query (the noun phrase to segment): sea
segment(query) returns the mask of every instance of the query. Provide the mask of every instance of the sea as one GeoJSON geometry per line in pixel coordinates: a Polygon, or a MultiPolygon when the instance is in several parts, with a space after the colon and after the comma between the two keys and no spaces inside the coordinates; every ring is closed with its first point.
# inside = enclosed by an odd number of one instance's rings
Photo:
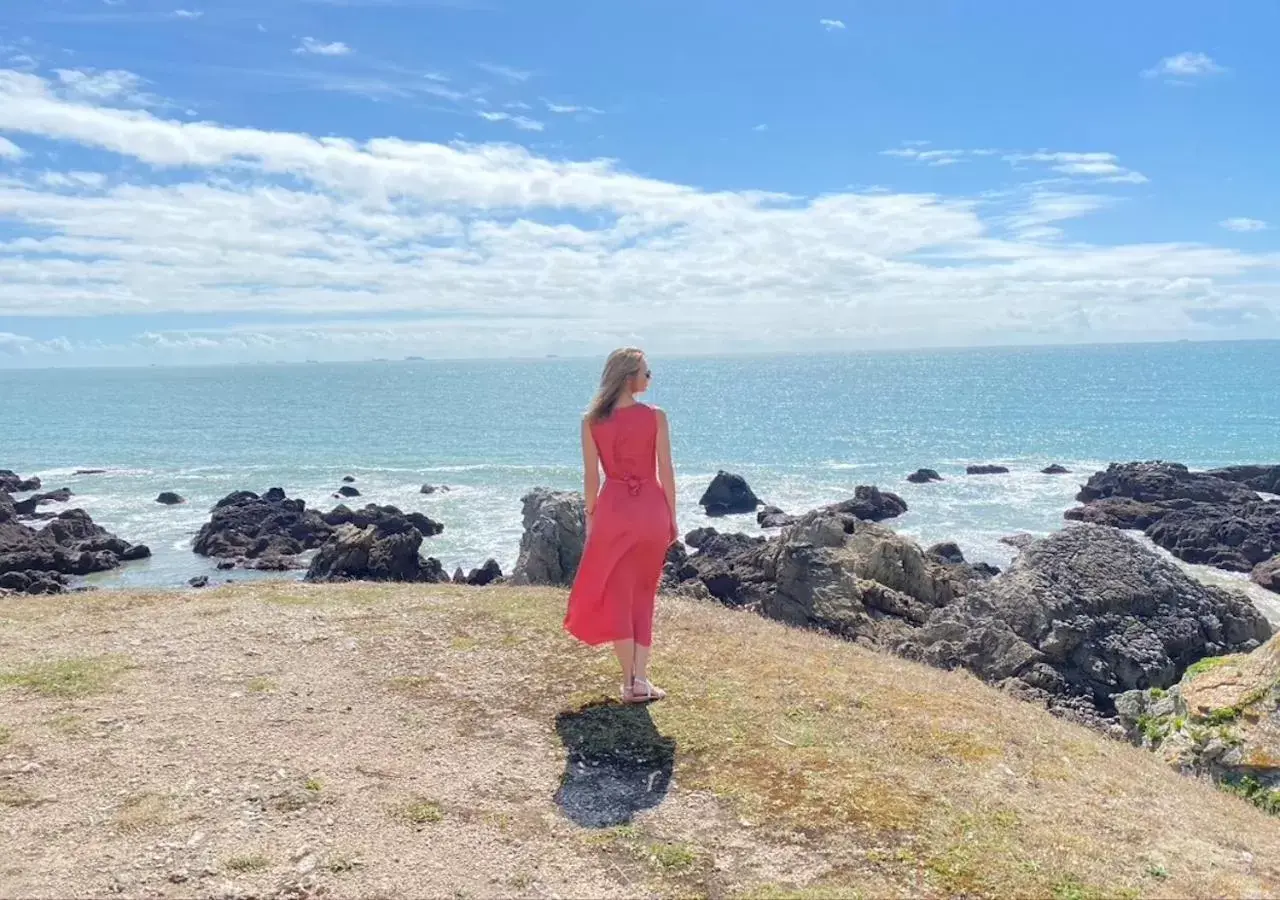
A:
{"type": "MultiPolygon", "coordinates": [[[[1019,531],[1042,535],[1061,527],[1082,481],[1112,461],[1164,459],[1199,467],[1280,461],[1280,342],[1181,343],[679,358],[652,356],[653,385],[645,401],[664,407],[670,418],[677,475],[679,526],[758,532],[753,515],[708,521],[697,502],[718,469],[742,474],[765,502],[796,513],[846,498],[861,484],[901,494],[910,510],[889,525],[921,542],[956,541],[970,560],[1006,566],[1015,552],[999,538],[1019,531]],[[921,466],[938,470],[944,481],[914,486],[904,477],[921,466]],[[1002,464],[1008,475],[965,476],[966,464],[1002,464]],[[1065,477],[1039,474],[1051,462],[1071,469],[1065,477]]],[[[234,490],[278,487],[322,510],[338,505],[333,495],[348,474],[362,495],[347,504],[379,503],[424,513],[445,524],[444,532],[423,545],[449,569],[475,567],[492,557],[508,572],[516,560],[521,532],[521,497],[534,487],[581,489],[580,417],[598,379],[601,360],[543,358],[527,360],[421,360],[136,368],[0,369],[0,467],[42,477],[46,490],[66,486],[96,521],[129,541],[149,544],[153,558],[89,579],[102,588],[179,586],[202,573],[215,580],[269,577],[258,573],[222,572],[191,552],[191,541],[217,500],[234,490]],[[176,491],[189,501],[171,508],[155,502],[160,491],[176,491]],[[419,489],[425,484],[450,488],[427,496],[419,489]],[[74,475],[92,467],[104,474],[74,475]]],[[[1243,586],[1243,578],[1203,571],[1202,576],[1243,586]]]]}

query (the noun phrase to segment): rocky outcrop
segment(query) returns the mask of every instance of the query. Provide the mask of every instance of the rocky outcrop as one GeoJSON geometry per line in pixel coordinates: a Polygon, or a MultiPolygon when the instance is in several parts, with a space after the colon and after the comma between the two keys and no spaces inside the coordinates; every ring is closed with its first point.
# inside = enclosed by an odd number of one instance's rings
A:
{"type": "Polygon", "coordinates": [[[186,503],[186,499],[174,492],[166,491],[159,494],[156,499],[156,502],[165,505],[177,505],[186,503]]]}
{"type": "Polygon", "coordinates": [[[934,470],[925,468],[922,468],[907,476],[906,480],[912,483],[921,484],[939,481],[943,480],[939,473],[934,470]]]}
{"type": "Polygon", "coordinates": [[[131,544],[95,524],[85,511],[77,509],[67,511],[49,520],[38,531],[18,521],[14,504],[7,494],[0,493],[0,587],[30,593],[56,593],[68,586],[67,576],[81,576],[116,568],[124,563],[149,557],[151,551],[144,545],[131,544]]]}
{"type": "Polygon", "coordinates": [[[1251,571],[1251,581],[1263,587],[1276,592],[1280,592],[1280,554],[1259,564],[1251,571]]]}
{"type": "Polygon", "coordinates": [[[361,492],[356,488],[348,484],[343,484],[334,495],[335,497],[352,498],[361,496],[361,492]]]}
{"type": "Polygon", "coordinates": [[[0,491],[10,493],[20,493],[39,490],[43,485],[39,477],[23,478],[11,470],[5,469],[0,469],[0,491]]]}
{"type": "Polygon", "coordinates": [[[444,532],[444,526],[423,514],[414,512],[406,513],[394,506],[370,504],[359,510],[353,510],[341,504],[322,516],[324,523],[333,528],[347,524],[353,524],[360,528],[379,525],[385,521],[400,518],[404,518],[425,537],[431,537],[444,532]]]}
{"type": "Polygon", "coordinates": [[[930,546],[925,552],[929,558],[938,562],[949,565],[961,565],[966,563],[963,553],[958,545],[953,542],[942,542],[930,546]]]}
{"type": "Polygon", "coordinates": [[[764,506],[757,514],[757,524],[764,529],[773,529],[785,527],[795,523],[797,518],[786,513],[777,507],[771,506],[764,506]]]}
{"type": "Polygon", "coordinates": [[[54,503],[62,503],[69,502],[73,494],[68,488],[61,488],[50,492],[38,493],[20,501],[14,501],[13,505],[17,516],[35,516],[39,506],[54,503]]]}
{"type": "Polygon", "coordinates": [[[406,516],[388,514],[363,527],[348,521],[338,526],[313,559],[304,579],[311,582],[351,581],[444,582],[449,578],[437,559],[423,559],[419,552],[424,536],[406,516]]]}
{"type": "Polygon", "coordinates": [[[1041,474],[1050,475],[1057,475],[1070,474],[1070,470],[1059,464],[1051,464],[1041,470],[1041,474]]]}
{"type": "Polygon", "coordinates": [[[420,494],[429,495],[439,492],[447,493],[451,489],[446,485],[437,486],[428,484],[423,484],[420,489],[420,494]]]}
{"type": "Polygon", "coordinates": [[[970,465],[966,467],[966,474],[971,475],[983,475],[1006,474],[1010,471],[1007,467],[999,465],[984,464],[980,465],[970,465]]]}
{"type": "MultiPolygon", "coordinates": [[[[1085,505],[1066,511],[1066,519],[1142,531],[1153,541],[1186,562],[1213,566],[1236,572],[1248,572],[1280,552],[1280,501],[1266,501],[1242,482],[1228,480],[1211,473],[1193,472],[1176,463],[1147,462],[1115,464],[1091,477],[1076,498],[1085,505]]],[[[1230,471],[1245,481],[1269,482],[1266,467],[1239,467],[1230,471]]]]}
{"type": "Polygon", "coordinates": [[[1169,690],[1153,689],[1126,693],[1115,699],[1120,721],[1132,741],[1159,754],[1172,767],[1191,774],[1206,775],[1274,812],[1280,812],[1280,636],[1251,653],[1204,659],[1189,668],[1178,684],[1169,690]]]}
{"type": "Polygon", "coordinates": [[[203,525],[195,538],[193,549],[198,554],[209,557],[254,559],[266,556],[292,556],[321,546],[333,533],[333,527],[316,511],[307,509],[304,499],[288,499],[282,489],[274,488],[260,496],[250,491],[237,491],[220,500],[213,510],[210,521],[203,525]]]}
{"type": "Polygon", "coordinates": [[[875,486],[858,485],[855,489],[854,497],[825,508],[828,512],[845,515],[851,515],[862,520],[876,522],[902,515],[908,510],[907,504],[899,495],[886,491],[881,491],[875,486]]]}
{"type": "Polygon", "coordinates": [[[708,516],[714,517],[755,512],[762,504],[745,480],[739,475],[719,471],[699,501],[708,516]]]}
{"type": "Polygon", "coordinates": [[[503,573],[499,564],[493,559],[488,559],[480,568],[471,570],[463,582],[469,586],[485,586],[501,582],[503,578],[503,573]]]}
{"type": "Polygon", "coordinates": [[[1204,474],[1243,485],[1253,490],[1273,494],[1280,494],[1280,465],[1242,465],[1210,470],[1204,474]]]}
{"type": "Polygon", "coordinates": [[[572,583],[581,559],[586,536],[584,500],[578,492],[557,492],[539,488],[522,497],[523,532],[518,559],[510,580],[513,584],[567,586],[572,583]]]}
{"type": "Polygon", "coordinates": [[[1115,697],[1128,690],[1172,686],[1189,666],[1206,656],[1253,649],[1270,636],[1270,627],[1244,595],[1197,583],[1172,564],[1115,529],[1085,525],[1060,531],[1027,547],[1001,577],[985,583],[954,604],[935,613],[898,648],[906,655],[940,667],[963,667],[996,684],[1084,721],[1112,715],[1115,697]]]}

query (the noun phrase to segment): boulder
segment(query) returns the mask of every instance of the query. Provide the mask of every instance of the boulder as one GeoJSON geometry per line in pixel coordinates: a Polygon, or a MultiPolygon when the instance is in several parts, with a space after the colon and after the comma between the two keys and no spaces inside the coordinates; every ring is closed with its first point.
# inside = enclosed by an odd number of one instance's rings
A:
{"type": "Polygon", "coordinates": [[[567,586],[571,585],[581,559],[586,535],[584,500],[578,492],[557,492],[538,487],[522,498],[523,533],[517,562],[510,579],[512,584],[567,586]]]}
{"type": "Polygon", "coordinates": [[[64,593],[67,589],[69,583],[66,577],[55,572],[28,570],[24,571],[8,571],[0,573],[0,590],[36,595],[64,593]]]}
{"type": "Polygon", "coordinates": [[[907,476],[906,480],[912,483],[921,484],[939,481],[943,480],[939,473],[934,470],[925,468],[922,468],[907,476]]]}
{"type": "Polygon", "coordinates": [[[443,582],[449,580],[438,560],[422,558],[418,553],[424,536],[406,517],[388,515],[364,527],[349,522],[338,525],[313,559],[304,579],[310,582],[327,582],[355,580],[409,582],[443,582]]]}
{"type": "Polygon", "coordinates": [[[1206,775],[1257,802],[1276,795],[1280,785],[1280,637],[1275,637],[1252,653],[1203,659],[1188,669],[1178,684],[1167,691],[1157,689],[1132,692],[1116,699],[1120,721],[1132,741],[1157,753],[1171,766],[1189,774],[1206,775]]]}
{"type": "Polygon", "coordinates": [[[493,559],[489,559],[478,569],[474,569],[466,576],[465,583],[470,586],[484,586],[498,582],[504,578],[500,565],[493,559]]]}
{"type": "Polygon", "coordinates": [[[714,478],[699,501],[708,516],[714,517],[755,512],[762,504],[744,479],[738,475],[720,471],[714,478]]]}
{"type": "Polygon", "coordinates": [[[344,505],[339,505],[322,517],[325,524],[334,528],[346,524],[353,524],[361,528],[379,524],[386,520],[404,518],[425,537],[431,537],[444,532],[444,525],[423,514],[415,512],[405,513],[393,506],[369,504],[362,509],[353,511],[344,505]]]}
{"type": "Polygon", "coordinates": [[[761,528],[770,529],[786,527],[795,523],[798,518],[787,514],[779,508],[772,506],[764,506],[757,514],[757,523],[761,528]]]}
{"type": "Polygon", "coordinates": [[[855,497],[825,508],[825,511],[842,515],[852,515],[862,520],[876,522],[902,515],[908,508],[904,500],[897,494],[880,490],[874,486],[859,485],[855,489],[855,497]]]}
{"type": "Polygon", "coordinates": [[[925,552],[930,559],[948,565],[964,565],[966,561],[960,548],[955,542],[942,542],[930,546],[925,552]]]}
{"type": "Polygon", "coordinates": [[[355,482],[356,478],[351,475],[345,475],[342,480],[345,483],[350,484],[355,482]]]}
{"type": "Polygon", "coordinates": [[[18,516],[31,516],[36,513],[38,506],[53,503],[64,503],[69,501],[73,495],[69,489],[61,488],[50,492],[35,494],[21,501],[14,501],[14,510],[18,516]]]}
{"type": "Polygon", "coordinates": [[[282,489],[273,488],[261,496],[249,491],[237,491],[220,500],[215,506],[210,520],[201,527],[192,546],[197,554],[210,557],[254,559],[265,556],[289,556],[320,547],[333,534],[333,527],[316,511],[307,509],[304,499],[288,499],[282,489]]]}
{"type": "Polygon", "coordinates": [[[1192,473],[1185,465],[1158,461],[1114,463],[1105,471],[1092,475],[1076,496],[1077,502],[1088,503],[1110,497],[1120,497],[1147,503],[1156,501],[1187,500],[1211,503],[1232,503],[1258,500],[1257,495],[1247,487],[1207,473],[1192,473]]]}
{"type": "Polygon", "coordinates": [[[357,497],[361,495],[360,491],[356,488],[348,484],[343,484],[338,490],[335,495],[347,498],[357,497]]]}
{"type": "Polygon", "coordinates": [[[37,477],[24,479],[11,470],[5,469],[0,469],[0,491],[11,493],[20,493],[39,490],[42,485],[41,480],[37,477]]]}
{"type": "Polygon", "coordinates": [[[438,492],[443,493],[448,493],[451,489],[446,485],[435,486],[428,484],[423,484],[420,489],[420,493],[427,495],[434,494],[438,492]]]}
{"type": "Polygon", "coordinates": [[[452,583],[460,585],[466,585],[466,574],[461,567],[457,567],[452,578],[452,583]]]}
{"type": "Polygon", "coordinates": [[[191,578],[188,582],[188,585],[193,588],[202,588],[207,586],[209,582],[209,575],[200,575],[191,578]]]}
{"type": "Polygon", "coordinates": [[[966,474],[971,475],[983,475],[1006,474],[1010,471],[1007,467],[999,465],[983,464],[979,465],[970,465],[966,467],[966,474]]]}
{"type": "Polygon", "coordinates": [[[1251,571],[1251,578],[1253,582],[1271,591],[1280,592],[1280,554],[1268,560],[1260,563],[1251,571]]]}
{"type": "Polygon", "coordinates": [[[1244,595],[1196,582],[1174,565],[1115,528],[1083,525],[1058,532],[1027,547],[1001,577],[982,584],[952,605],[937,611],[897,648],[906,655],[943,668],[964,667],[985,679],[1073,717],[1108,716],[1114,712],[1114,697],[1129,690],[1172,686],[1195,661],[1216,654],[1251,650],[1269,637],[1272,629],[1244,595]]]}
{"type": "Polygon", "coordinates": [[[109,470],[97,468],[90,468],[88,469],[78,469],[73,472],[73,476],[83,476],[101,474],[105,473],[109,470]]]}
{"type": "Polygon", "coordinates": [[[166,491],[159,494],[155,502],[166,505],[177,505],[185,503],[186,499],[174,492],[166,491]]]}
{"type": "Polygon", "coordinates": [[[696,550],[701,549],[702,545],[709,539],[718,535],[719,533],[716,528],[705,526],[693,530],[686,534],[684,542],[687,546],[696,550]]]}
{"type": "Polygon", "coordinates": [[[1041,470],[1041,474],[1050,475],[1057,475],[1070,474],[1070,470],[1058,464],[1052,464],[1041,470]]]}

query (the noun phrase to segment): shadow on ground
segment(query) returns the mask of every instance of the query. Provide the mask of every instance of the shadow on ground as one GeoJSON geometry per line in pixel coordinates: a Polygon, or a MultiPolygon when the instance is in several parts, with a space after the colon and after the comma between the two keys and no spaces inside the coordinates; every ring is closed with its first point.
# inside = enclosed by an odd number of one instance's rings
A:
{"type": "Polygon", "coordinates": [[[554,799],[571,820],[582,827],[605,828],[629,823],[637,812],[660,805],[669,789],[676,752],[676,741],[659,734],[647,707],[606,701],[557,715],[556,730],[567,751],[566,769],[554,799]]]}

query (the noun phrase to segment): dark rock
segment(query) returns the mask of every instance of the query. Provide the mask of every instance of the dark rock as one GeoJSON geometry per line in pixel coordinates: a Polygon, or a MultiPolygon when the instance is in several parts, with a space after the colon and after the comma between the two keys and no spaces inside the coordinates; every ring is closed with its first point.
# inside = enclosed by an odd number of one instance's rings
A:
{"type": "Polygon", "coordinates": [[[737,475],[719,471],[699,501],[708,516],[721,516],[755,512],[761,503],[744,479],[737,475]]]}
{"type": "Polygon", "coordinates": [[[216,567],[220,570],[229,570],[235,568],[236,564],[235,560],[218,560],[216,567]]]}
{"type": "Polygon", "coordinates": [[[1253,490],[1274,494],[1280,494],[1280,465],[1243,465],[1211,470],[1204,474],[1243,485],[1253,490]]]}
{"type": "Polygon", "coordinates": [[[423,484],[420,490],[420,493],[428,495],[434,494],[438,492],[443,493],[447,493],[451,490],[449,486],[445,485],[436,486],[428,484],[423,484]]]}
{"type": "Polygon", "coordinates": [[[466,574],[461,567],[456,568],[452,579],[452,583],[462,585],[466,584],[466,574]]]}
{"type": "Polygon", "coordinates": [[[202,526],[195,539],[193,549],[198,554],[211,557],[228,558],[294,555],[321,546],[333,532],[333,527],[316,511],[307,509],[304,499],[287,499],[282,489],[274,488],[260,497],[252,492],[239,491],[229,495],[216,504],[210,520],[202,526]]]}
{"type": "Polygon", "coordinates": [[[1000,568],[985,562],[980,562],[967,565],[975,577],[983,579],[993,578],[1001,574],[1000,568]]]}
{"type": "Polygon", "coordinates": [[[24,479],[11,470],[5,469],[0,469],[0,491],[11,493],[20,493],[39,490],[42,485],[41,480],[37,477],[24,479]]]}
{"type": "Polygon", "coordinates": [[[1280,554],[1268,560],[1260,563],[1251,571],[1251,578],[1253,582],[1271,591],[1280,592],[1280,554]]]}
{"type": "Polygon", "coordinates": [[[498,563],[494,559],[489,559],[478,569],[473,569],[466,578],[466,584],[470,586],[485,586],[500,581],[504,576],[498,563]]]}
{"type": "Polygon", "coordinates": [[[1244,595],[1198,583],[1173,565],[1116,529],[1084,525],[1055,533],[1027,548],[1001,577],[981,585],[955,603],[932,614],[927,623],[898,646],[905,655],[945,668],[962,666],[985,679],[1075,716],[1111,715],[1114,696],[1128,690],[1175,684],[1189,665],[1206,656],[1251,650],[1267,639],[1272,629],[1244,595]]]}
{"type": "Polygon", "coordinates": [[[757,523],[762,528],[770,529],[786,527],[793,524],[797,521],[797,517],[789,515],[778,508],[773,506],[766,506],[757,513],[757,523]]]}
{"type": "Polygon", "coordinates": [[[349,522],[340,524],[314,557],[304,579],[310,582],[328,582],[354,580],[410,582],[442,582],[448,580],[438,559],[425,560],[418,554],[424,536],[405,516],[385,514],[365,527],[349,522]]]}
{"type": "Polygon", "coordinates": [[[18,516],[30,516],[35,514],[38,506],[51,503],[66,503],[72,498],[72,492],[66,487],[49,492],[35,494],[23,500],[13,502],[14,510],[18,516]]]}
{"type": "Polygon", "coordinates": [[[907,476],[907,481],[918,484],[928,483],[943,480],[939,473],[934,470],[925,468],[922,468],[907,476]]]}
{"type": "MultiPolygon", "coordinates": [[[[1280,501],[1265,501],[1247,486],[1206,473],[1196,473],[1177,463],[1150,462],[1115,464],[1091,477],[1076,498],[1086,505],[1066,511],[1066,519],[1142,531],[1157,544],[1186,562],[1213,566],[1244,573],[1280,552],[1280,501]]],[[[1260,478],[1255,472],[1266,467],[1239,467],[1235,474],[1260,478]]]]}
{"type": "Polygon", "coordinates": [[[350,484],[355,482],[356,478],[351,475],[345,475],[342,480],[345,483],[350,484]]]}
{"type": "Polygon", "coordinates": [[[1070,474],[1070,470],[1058,464],[1052,464],[1041,470],[1041,474],[1050,475],[1055,475],[1070,474]]]}
{"type": "Polygon", "coordinates": [[[344,484],[337,490],[337,495],[348,498],[357,497],[361,495],[360,491],[353,486],[344,484]]]}
{"type": "Polygon", "coordinates": [[[73,476],[81,476],[103,474],[109,470],[103,469],[91,468],[89,469],[78,469],[73,472],[73,476]]]}
{"type": "Polygon", "coordinates": [[[556,492],[538,487],[522,499],[523,532],[518,560],[511,576],[511,583],[519,585],[542,585],[565,586],[571,585],[581,559],[586,536],[585,507],[582,495],[576,492],[556,492]]]}
{"type": "Polygon", "coordinates": [[[859,485],[855,489],[855,495],[852,499],[827,507],[825,511],[837,514],[852,515],[862,520],[875,522],[899,516],[907,511],[907,505],[901,497],[891,492],[883,492],[874,486],[859,485]]]}
{"type": "Polygon", "coordinates": [[[1033,544],[1039,539],[1028,533],[1019,533],[1000,538],[999,542],[1014,548],[1019,551],[1023,551],[1033,544]]]}
{"type": "Polygon", "coordinates": [[[970,465],[966,467],[966,474],[971,475],[983,475],[1006,474],[1010,471],[1006,466],[985,464],[983,465],[970,465]]]}
{"type": "Polygon", "coordinates": [[[1085,503],[1112,497],[1120,497],[1142,502],[1186,500],[1214,503],[1236,503],[1259,499],[1253,491],[1241,485],[1207,473],[1194,473],[1181,464],[1156,461],[1144,462],[1116,463],[1090,477],[1076,497],[1078,502],[1085,503]]]}
{"type": "Polygon", "coordinates": [[[186,503],[185,499],[176,493],[167,491],[159,494],[156,500],[158,503],[166,505],[176,505],[186,503]]]}
{"type": "Polygon", "coordinates": [[[683,543],[675,542],[667,549],[660,585],[663,590],[668,591],[675,590],[684,579],[682,571],[689,561],[689,554],[683,543]]]}
{"type": "Polygon", "coordinates": [[[202,588],[207,586],[209,582],[209,576],[205,575],[200,575],[192,578],[188,581],[188,585],[193,588],[202,588]]]}
{"type": "Polygon", "coordinates": [[[0,574],[21,573],[22,579],[14,578],[10,582],[24,581],[28,592],[50,593],[55,583],[65,585],[65,579],[56,576],[80,576],[116,568],[125,562],[145,558],[151,554],[147,546],[130,544],[95,524],[87,513],[78,509],[69,510],[50,519],[38,531],[20,522],[14,511],[16,504],[2,502],[9,499],[7,494],[0,494],[0,574]]]}
{"type": "Polygon", "coordinates": [[[268,554],[256,558],[239,560],[239,564],[246,569],[275,572],[292,571],[307,568],[307,566],[301,562],[297,556],[268,554]]]}
{"type": "Polygon", "coordinates": [[[404,518],[425,537],[436,536],[444,531],[444,526],[425,515],[417,512],[404,513],[396,507],[388,505],[367,504],[363,509],[353,511],[344,505],[340,505],[328,513],[324,514],[323,519],[326,524],[335,528],[344,524],[353,524],[361,528],[379,524],[386,519],[404,518]]]}
{"type": "Polygon", "coordinates": [[[55,572],[27,570],[25,571],[7,571],[0,574],[0,589],[20,593],[39,595],[64,593],[69,585],[66,577],[55,572]]]}
{"type": "Polygon", "coordinates": [[[949,565],[964,565],[966,561],[959,546],[953,542],[943,542],[932,545],[925,551],[926,555],[934,561],[949,565]]]}
{"type": "Polygon", "coordinates": [[[715,528],[709,527],[700,527],[689,532],[684,539],[684,543],[695,550],[700,549],[705,542],[710,538],[717,536],[719,533],[715,528]]]}

